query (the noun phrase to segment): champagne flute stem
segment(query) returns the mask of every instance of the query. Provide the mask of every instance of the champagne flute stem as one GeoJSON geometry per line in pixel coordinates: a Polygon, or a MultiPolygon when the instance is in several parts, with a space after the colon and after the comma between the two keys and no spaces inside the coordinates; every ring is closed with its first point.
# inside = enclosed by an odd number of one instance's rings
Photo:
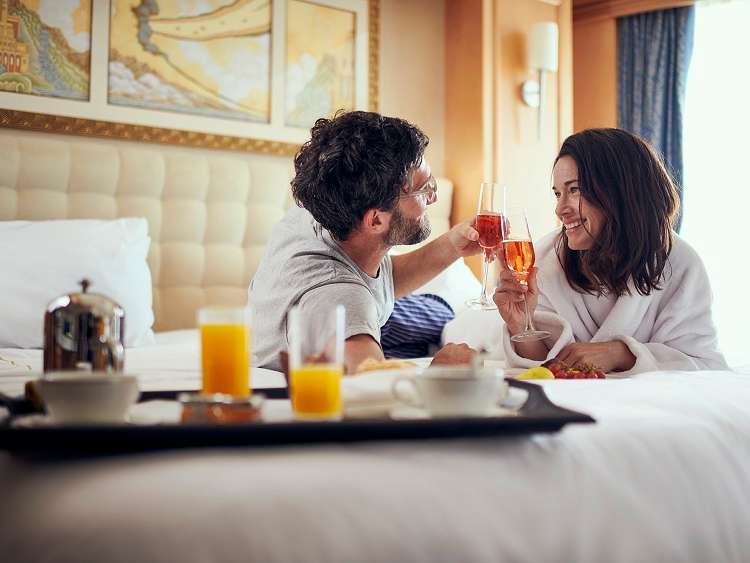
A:
{"type": "Polygon", "coordinates": [[[536,332],[536,329],[534,325],[532,316],[529,311],[528,303],[525,292],[522,297],[523,297],[525,312],[525,319],[526,319],[524,332],[536,332]]]}
{"type": "Polygon", "coordinates": [[[527,333],[533,330],[532,325],[531,317],[529,312],[528,303],[526,297],[526,293],[522,294],[524,304],[525,314],[525,324],[524,333],[527,333]]]}
{"type": "Polygon", "coordinates": [[[485,251],[482,256],[483,264],[482,289],[481,300],[484,302],[490,302],[489,296],[487,295],[488,289],[489,266],[490,264],[487,258],[487,252],[485,251]]]}

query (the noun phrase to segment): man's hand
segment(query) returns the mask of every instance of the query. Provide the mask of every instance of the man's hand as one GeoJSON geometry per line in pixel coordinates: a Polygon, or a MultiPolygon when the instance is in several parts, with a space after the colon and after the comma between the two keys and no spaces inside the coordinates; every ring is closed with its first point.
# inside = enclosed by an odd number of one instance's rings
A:
{"type": "Polygon", "coordinates": [[[472,360],[478,352],[464,343],[460,344],[447,344],[436,353],[430,366],[441,365],[466,365],[470,364],[472,360]]]}
{"type": "Polygon", "coordinates": [[[452,227],[448,233],[448,239],[459,257],[472,256],[480,253],[482,250],[478,243],[479,234],[472,226],[473,222],[463,222],[452,227]]]}
{"type": "Polygon", "coordinates": [[[619,340],[603,342],[578,342],[570,344],[561,350],[556,359],[570,366],[581,364],[589,364],[602,368],[605,372],[620,371],[626,371],[632,368],[637,360],[625,343],[619,340]]]}
{"type": "Polygon", "coordinates": [[[461,223],[427,244],[409,253],[392,257],[393,273],[395,294],[397,298],[409,294],[429,281],[459,258],[479,253],[481,249],[478,244],[478,232],[468,223],[461,223]]]}

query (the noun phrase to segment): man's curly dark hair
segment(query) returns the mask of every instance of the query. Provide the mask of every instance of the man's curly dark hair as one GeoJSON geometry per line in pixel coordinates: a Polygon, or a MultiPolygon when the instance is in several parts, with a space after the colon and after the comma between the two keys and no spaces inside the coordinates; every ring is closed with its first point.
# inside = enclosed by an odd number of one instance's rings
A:
{"type": "Polygon", "coordinates": [[[292,181],[292,192],[296,203],[310,212],[316,220],[338,240],[345,241],[362,219],[366,210],[374,208],[390,212],[394,208],[411,169],[419,166],[429,139],[420,129],[405,120],[383,116],[372,112],[355,111],[338,114],[331,119],[318,119],[311,131],[311,136],[294,158],[296,176],[292,181]]]}

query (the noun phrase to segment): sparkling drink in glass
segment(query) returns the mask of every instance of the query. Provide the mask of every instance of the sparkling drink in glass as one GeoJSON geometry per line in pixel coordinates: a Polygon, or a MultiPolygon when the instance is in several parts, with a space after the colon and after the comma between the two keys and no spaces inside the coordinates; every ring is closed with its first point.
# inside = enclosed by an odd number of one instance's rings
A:
{"type": "Polygon", "coordinates": [[[491,289],[488,285],[489,269],[495,258],[495,250],[500,244],[502,240],[502,231],[501,226],[505,195],[505,187],[493,182],[483,182],[480,187],[477,209],[474,225],[479,234],[478,242],[484,251],[483,258],[482,289],[478,298],[467,301],[467,306],[472,309],[495,309],[496,307],[492,299],[491,289]]]}
{"type": "Polygon", "coordinates": [[[528,284],[528,275],[535,262],[535,254],[532,242],[529,240],[504,240],[503,245],[504,253],[507,265],[517,278],[528,284]]]}
{"type": "Polygon", "coordinates": [[[479,234],[479,238],[478,242],[481,247],[487,250],[493,250],[501,243],[501,229],[500,224],[502,217],[501,213],[488,212],[484,212],[477,215],[475,221],[475,228],[479,234]]]}
{"type": "MultiPolygon", "coordinates": [[[[522,209],[506,209],[501,225],[503,241],[503,252],[507,266],[515,278],[519,280],[521,284],[528,285],[529,273],[535,262],[535,253],[529,230],[526,212],[522,209]]],[[[523,294],[525,325],[524,331],[511,336],[511,340],[518,342],[540,340],[550,336],[549,332],[535,329],[533,319],[529,312],[526,294],[523,294]]]]}

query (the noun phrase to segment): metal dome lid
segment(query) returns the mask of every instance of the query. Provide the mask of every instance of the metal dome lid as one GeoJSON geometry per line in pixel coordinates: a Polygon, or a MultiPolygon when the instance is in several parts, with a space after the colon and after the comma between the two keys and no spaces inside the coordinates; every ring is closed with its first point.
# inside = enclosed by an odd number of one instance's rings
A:
{"type": "Polygon", "coordinates": [[[89,293],[88,290],[92,284],[89,279],[84,278],[79,283],[81,286],[81,292],[67,294],[54,299],[47,307],[47,313],[56,313],[65,312],[76,316],[88,314],[101,319],[108,319],[124,316],[124,310],[118,303],[103,294],[95,293],[89,293]]]}

